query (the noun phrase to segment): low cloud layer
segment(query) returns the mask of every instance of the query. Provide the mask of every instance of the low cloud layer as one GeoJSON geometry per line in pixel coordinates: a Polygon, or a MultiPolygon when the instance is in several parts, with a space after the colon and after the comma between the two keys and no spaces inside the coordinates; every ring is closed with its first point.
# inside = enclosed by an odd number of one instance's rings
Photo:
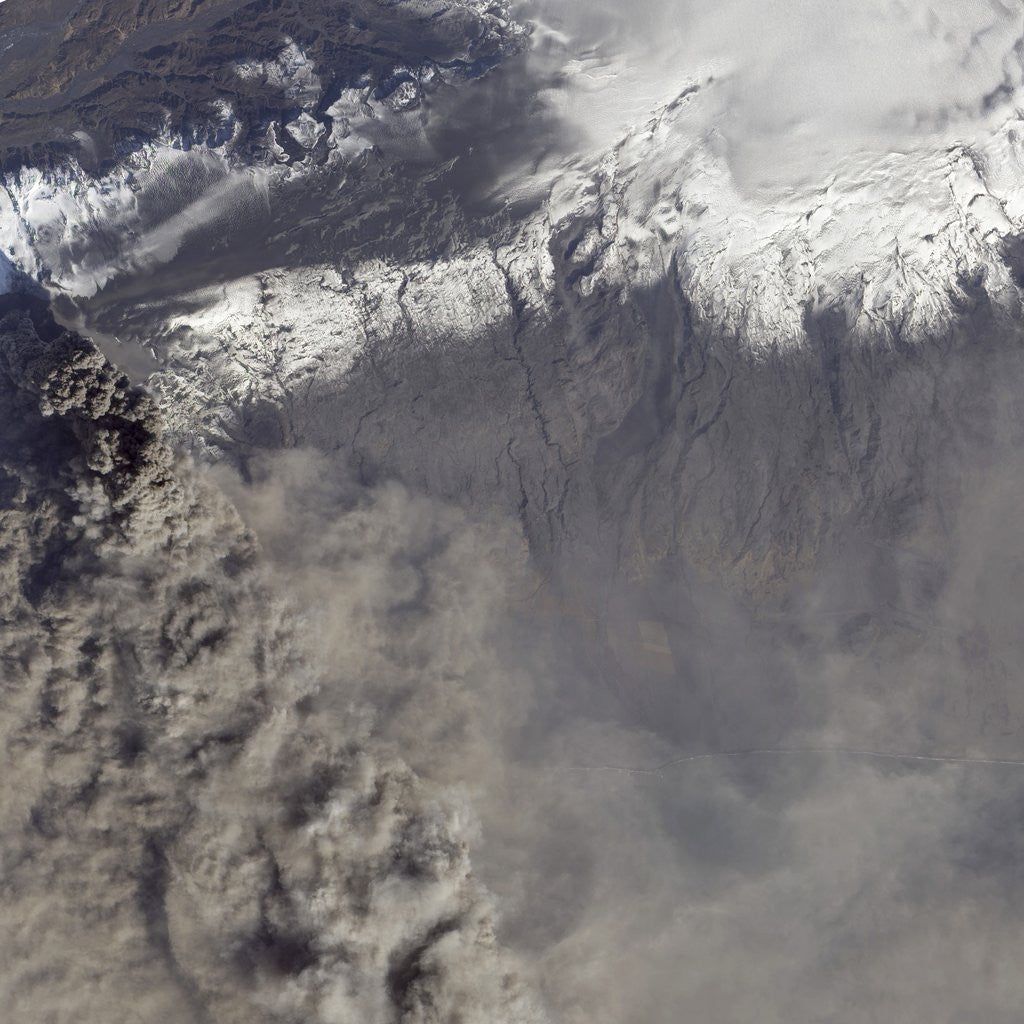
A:
{"type": "MultiPolygon", "coordinates": [[[[1020,1003],[1018,907],[1024,897],[1014,867],[1024,836],[1016,822],[1024,781],[1019,748],[1021,713],[1011,676],[1021,657],[1009,610],[1024,552],[1012,526],[1021,495],[1015,448],[1018,417],[999,383],[964,410],[978,435],[957,437],[935,477],[958,466],[964,487],[932,485],[946,521],[941,536],[909,531],[891,548],[879,533],[830,547],[831,565],[820,565],[781,608],[767,600],[757,609],[721,580],[699,581],[680,562],[663,568],[673,587],[617,580],[583,600],[530,569],[516,528],[498,515],[473,515],[391,484],[369,491],[347,479],[331,458],[299,450],[257,460],[248,484],[223,471],[218,478],[263,544],[283,591],[306,593],[311,635],[354,671],[384,742],[395,743],[423,778],[460,786],[481,822],[473,864],[498,898],[504,938],[521,954],[555,1019],[573,1024],[671,1024],[686,1012],[696,1020],[833,1020],[855,1024],[885,1017],[916,1024],[975,1016],[989,1023],[1012,1021],[1020,1003]],[[951,755],[949,764],[899,755],[951,755]],[[990,755],[1006,765],[970,763],[990,755]],[[756,745],[760,754],[729,756],[756,745]]],[[[983,354],[992,382],[1019,379],[1018,362],[998,348],[983,354]]],[[[578,550],[565,547],[559,569],[564,584],[583,580],[578,550]]],[[[323,687],[316,700],[324,710],[347,698],[349,689],[323,687]]]]}

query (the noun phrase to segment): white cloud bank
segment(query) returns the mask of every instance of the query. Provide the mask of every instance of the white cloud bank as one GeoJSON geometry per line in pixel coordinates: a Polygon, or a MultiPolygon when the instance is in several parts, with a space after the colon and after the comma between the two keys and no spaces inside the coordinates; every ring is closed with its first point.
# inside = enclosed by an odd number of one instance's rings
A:
{"type": "Polygon", "coordinates": [[[833,0],[733,0],[712,4],[683,0],[645,0],[625,5],[606,1],[584,5],[556,0],[542,0],[527,10],[557,34],[539,33],[538,52],[561,53],[575,85],[567,102],[567,114],[586,123],[604,144],[691,85],[714,79],[706,127],[728,140],[737,176],[751,184],[784,183],[823,177],[845,155],[864,148],[879,152],[932,140],[970,139],[977,123],[1010,104],[1020,91],[1024,9],[1017,0],[833,0]]]}

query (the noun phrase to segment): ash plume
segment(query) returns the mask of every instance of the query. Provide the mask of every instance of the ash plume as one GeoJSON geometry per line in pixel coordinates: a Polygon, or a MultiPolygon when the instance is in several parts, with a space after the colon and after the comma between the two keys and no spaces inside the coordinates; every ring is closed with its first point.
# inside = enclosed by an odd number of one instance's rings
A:
{"type": "Polygon", "coordinates": [[[459,796],[418,778],[374,729],[358,700],[360,665],[325,657],[303,642],[304,594],[270,584],[260,547],[228,501],[163,442],[157,409],[84,340],[58,327],[40,300],[18,294],[0,299],[0,390],[0,569],[4,577],[2,616],[4,791],[2,809],[4,1005],[17,1021],[202,1022],[537,1022],[544,1018],[510,956],[497,947],[492,902],[470,870],[468,849],[475,826],[459,796]]]}

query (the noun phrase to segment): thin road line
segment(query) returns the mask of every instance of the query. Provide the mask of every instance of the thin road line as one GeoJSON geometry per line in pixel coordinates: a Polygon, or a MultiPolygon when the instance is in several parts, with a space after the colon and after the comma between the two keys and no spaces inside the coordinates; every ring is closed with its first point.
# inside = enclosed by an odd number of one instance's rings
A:
{"type": "Polygon", "coordinates": [[[707,752],[679,757],[650,768],[645,768],[606,764],[589,767],[577,767],[569,770],[591,772],[598,771],[647,776],[659,775],[672,768],[688,763],[704,760],[767,756],[834,755],[890,760],[985,766],[1009,766],[1024,767],[1024,760],[981,758],[900,753],[846,748],[824,747],[802,747],[798,748],[762,748],[734,751],[707,752]]]}

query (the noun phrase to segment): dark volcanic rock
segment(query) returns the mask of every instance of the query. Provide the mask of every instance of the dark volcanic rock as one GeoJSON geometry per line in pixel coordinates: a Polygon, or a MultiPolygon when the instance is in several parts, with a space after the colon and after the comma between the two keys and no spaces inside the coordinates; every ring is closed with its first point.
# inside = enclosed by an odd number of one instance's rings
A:
{"type": "Polygon", "coordinates": [[[273,119],[289,121],[301,108],[279,81],[238,76],[237,64],[273,60],[290,42],[297,45],[313,65],[320,84],[314,103],[321,114],[343,88],[359,86],[387,97],[406,80],[419,81],[429,69],[460,77],[475,77],[523,46],[524,32],[500,5],[471,2],[445,3],[285,0],[271,4],[249,0],[207,0],[203,2],[144,2],[129,6],[104,0],[47,0],[42,4],[10,4],[0,8],[0,140],[0,164],[41,163],[64,151],[103,162],[114,150],[161,131],[202,140],[215,135],[219,112],[213,104],[228,102],[246,131],[263,132],[273,119]]]}

